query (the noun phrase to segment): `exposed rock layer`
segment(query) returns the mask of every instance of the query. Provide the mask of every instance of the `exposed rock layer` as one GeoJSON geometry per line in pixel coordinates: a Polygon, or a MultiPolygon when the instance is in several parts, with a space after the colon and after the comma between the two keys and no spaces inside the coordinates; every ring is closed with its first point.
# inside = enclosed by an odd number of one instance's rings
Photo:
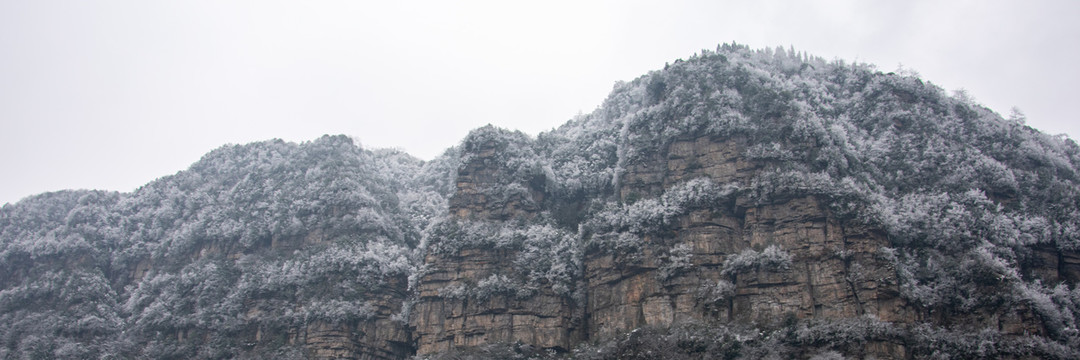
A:
{"type": "MultiPolygon", "coordinates": [[[[419,298],[413,310],[413,325],[419,355],[439,353],[456,348],[518,342],[540,347],[566,350],[586,340],[608,339],[641,327],[667,327],[686,322],[776,325],[788,319],[841,319],[868,316],[897,325],[939,320],[902,300],[895,273],[881,252],[890,244],[882,232],[840,220],[814,196],[773,199],[763,204],[740,196],[724,211],[694,210],[677,218],[675,227],[667,234],[646,236],[639,253],[627,254],[596,249],[585,254],[583,281],[586,303],[580,304],[546,291],[523,300],[499,296],[480,302],[446,294],[447,288],[464,287],[513,267],[511,254],[490,249],[467,249],[451,254],[428,255],[426,263],[430,270],[420,279],[419,298]],[[747,249],[760,250],[774,245],[791,255],[791,264],[783,268],[761,268],[724,274],[724,260],[747,249]],[[660,273],[675,247],[689,247],[691,265],[672,275],[660,273]],[[724,280],[734,285],[734,293],[719,299],[708,291],[724,280]]],[[[619,196],[625,200],[657,196],[672,185],[704,176],[719,184],[749,181],[763,166],[743,158],[744,140],[702,137],[674,142],[653,157],[628,166],[620,181],[619,196]]],[[[484,182],[500,170],[482,167],[466,163],[450,211],[462,220],[498,221],[535,216],[539,209],[503,204],[485,209],[482,190],[495,184],[484,182]]],[[[1007,334],[1037,334],[1043,331],[1029,309],[1005,309],[985,317],[958,318],[949,320],[996,327],[1007,334]]],[[[904,344],[869,341],[859,353],[880,358],[906,358],[904,344]]],[[[1069,271],[1059,274],[1056,269],[1072,269],[1055,254],[1046,254],[1048,277],[1075,276],[1069,271]]]]}
{"type": "Polygon", "coordinates": [[[540,347],[567,350],[582,339],[578,311],[569,300],[546,289],[525,299],[519,299],[512,295],[499,295],[481,299],[446,293],[451,290],[475,285],[476,281],[512,269],[513,265],[506,260],[513,258],[503,250],[470,249],[451,256],[429,255],[426,262],[431,270],[421,278],[418,303],[413,306],[412,315],[418,354],[438,353],[457,348],[499,343],[511,343],[520,342],[540,347]]]}

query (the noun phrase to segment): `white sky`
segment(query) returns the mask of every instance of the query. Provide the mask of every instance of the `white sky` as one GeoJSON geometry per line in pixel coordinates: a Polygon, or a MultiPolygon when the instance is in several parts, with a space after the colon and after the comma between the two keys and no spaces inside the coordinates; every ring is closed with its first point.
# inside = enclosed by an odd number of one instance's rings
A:
{"type": "Polygon", "coordinates": [[[1074,110],[1080,71],[1080,1],[564,1],[416,2],[394,1],[90,1],[0,0],[0,203],[13,202],[35,193],[71,188],[129,191],[158,177],[182,171],[207,152],[222,145],[278,138],[299,142],[327,134],[354,135],[366,147],[397,147],[426,160],[458,142],[469,130],[489,123],[535,135],[598,107],[617,80],[630,80],[673,61],[732,40],[755,48],[783,46],[825,57],[872,63],[889,72],[902,64],[949,91],[964,88],[978,101],[1006,116],[1014,105],[1027,115],[1030,126],[1080,140],[1080,124],[1074,110]]]}

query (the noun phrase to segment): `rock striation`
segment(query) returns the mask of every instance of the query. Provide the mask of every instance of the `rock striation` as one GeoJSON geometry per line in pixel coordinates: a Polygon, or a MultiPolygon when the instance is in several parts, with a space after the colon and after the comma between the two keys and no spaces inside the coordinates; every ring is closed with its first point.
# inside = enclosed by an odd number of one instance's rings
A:
{"type": "MultiPolygon", "coordinates": [[[[475,287],[479,281],[513,271],[518,250],[482,246],[470,247],[447,253],[429,253],[424,260],[425,270],[419,280],[416,302],[413,306],[411,325],[415,330],[417,354],[436,354],[456,348],[475,347],[490,344],[519,342],[543,348],[569,350],[583,339],[580,309],[571,299],[558,294],[549,287],[540,288],[537,293],[522,297],[510,293],[481,298],[462,294],[463,290],[475,287]]],[[[450,198],[448,211],[454,221],[500,223],[517,219],[528,219],[537,216],[544,201],[543,178],[534,176],[516,177],[500,158],[505,158],[507,144],[495,141],[475,143],[475,153],[467,154],[459,169],[456,184],[457,190],[450,198]],[[521,185],[512,191],[505,196],[507,185],[521,185]]],[[[489,128],[483,130],[502,132],[489,128]]]]}
{"type": "MultiPolygon", "coordinates": [[[[598,247],[585,252],[581,283],[585,300],[580,303],[547,290],[523,299],[503,295],[479,301],[452,292],[514,267],[512,251],[486,248],[467,248],[454,253],[429,255],[424,259],[427,270],[419,280],[417,301],[413,306],[411,325],[416,333],[418,355],[434,355],[452,350],[501,343],[522,343],[563,352],[585,341],[614,338],[642,327],[669,328],[683,323],[742,324],[771,327],[785,321],[823,319],[827,320],[869,318],[893,324],[954,321],[978,321],[977,326],[993,326],[1010,335],[1046,334],[1029,308],[1001,309],[996,313],[946,319],[939,314],[927,313],[902,297],[895,269],[886,258],[890,243],[882,230],[852,223],[836,215],[815,196],[780,197],[764,202],[742,195],[726,201],[721,208],[693,210],[672,219],[672,226],[662,234],[644,236],[642,248],[633,253],[621,253],[598,247]],[[746,251],[760,251],[773,246],[790,255],[790,262],[776,268],[756,267],[738,270],[725,269],[725,261],[746,251]],[[675,272],[666,269],[676,249],[682,249],[689,261],[675,272]]],[[[746,140],[701,137],[674,142],[647,160],[628,166],[620,180],[619,198],[656,197],[674,185],[692,179],[709,179],[717,184],[748,182],[767,166],[744,158],[746,140]]],[[[501,169],[480,166],[497,152],[485,150],[463,168],[449,212],[460,221],[492,221],[511,228],[515,217],[534,218],[541,209],[516,205],[542,203],[538,188],[534,197],[484,208],[481,193],[502,184],[490,182],[501,169]]],[[[899,342],[867,342],[855,353],[878,358],[908,358],[904,344],[899,342]]],[[[1048,278],[1063,276],[1052,270],[1068,267],[1049,266],[1048,278]]],[[[1051,265],[1057,257],[1045,255],[1051,265]]]]}
{"type": "MultiPolygon", "coordinates": [[[[919,316],[900,298],[896,279],[877,254],[887,243],[882,233],[863,228],[846,228],[814,197],[797,197],[760,205],[738,196],[721,210],[696,210],[676,218],[668,234],[644,237],[644,246],[635,254],[621,254],[599,248],[584,254],[583,284],[586,301],[580,304],[547,293],[520,300],[500,297],[478,302],[445,293],[512,267],[513,255],[498,250],[468,249],[449,255],[429,255],[424,262],[429,270],[420,278],[419,297],[413,311],[419,355],[437,354],[458,347],[517,342],[564,351],[585,340],[612,338],[641,327],[670,327],[684,322],[771,324],[787,319],[840,319],[871,315],[888,322],[915,322],[919,316]],[[724,260],[747,249],[761,250],[774,245],[791,255],[791,263],[781,269],[762,268],[726,274],[724,260]],[[661,276],[661,270],[678,247],[688,249],[689,263],[677,273],[661,276]],[[714,294],[716,285],[724,280],[734,286],[733,294],[714,294]]],[[[671,143],[667,150],[628,168],[621,178],[620,197],[657,196],[673,185],[690,179],[707,178],[722,184],[749,180],[763,167],[742,157],[745,141],[704,137],[671,143]]],[[[455,198],[475,196],[480,190],[496,185],[477,180],[475,174],[501,171],[464,163],[455,198]]],[[[475,214],[487,214],[485,221],[506,220],[504,209],[520,209],[513,206],[463,210],[479,202],[458,201],[457,210],[452,200],[450,212],[466,220],[475,214]]],[[[885,359],[903,352],[900,348],[871,354],[885,359]]],[[[494,154],[485,151],[477,159],[494,154]]]]}

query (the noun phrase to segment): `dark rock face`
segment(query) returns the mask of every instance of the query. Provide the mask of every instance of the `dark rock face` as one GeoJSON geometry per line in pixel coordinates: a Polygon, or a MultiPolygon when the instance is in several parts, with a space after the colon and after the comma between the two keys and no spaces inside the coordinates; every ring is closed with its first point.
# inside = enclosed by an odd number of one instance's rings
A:
{"type": "Polygon", "coordinates": [[[692,139],[675,141],[662,151],[654,153],[644,159],[628,166],[626,172],[621,179],[622,186],[618,193],[624,201],[629,197],[640,197],[646,195],[658,195],[675,184],[702,177],[708,178],[719,184],[749,180],[761,167],[743,156],[747,146],[746,140],[713,138],[709,136],[702,136],[692,139]]]}
{"type": "Polygon", "coordinates": [[[523,300],[511,295],[499,295],[484,299],[478,299],[447,292],[467,286],[513,267],[509,260],[514,256],[498,250],[470,249],[451,256],[429,255],[425,263],[431,270],[421,278],[417,303],[413,307],[411,324],[415,330],[418,354],[434,354],[457,348],[473,347],[490,344],[520,342],[540,347],[566,350],[570,349],[582,339],[579,310],[566,298],[546,289],[523,300]]]}
{"type": "MultiPolygon", "coordinates": [[[[420,279],[419,302],[414,306],[413,321],[420,355],[485,344],[521,342],[545,348],[568,349],[585,339],[608,339],[641,327],[668,327],[684,322],[775,323],[786,317],[837,319],[871,315],[888,322],[914,322],[918,315],[898,296],[897,281],[877,252],[887,244],[882,235],[866,229],[846,229],[813,197],[801,197],[752,206],[747,199],[736,198],[727,211],[697,210],[679,217],[667,235],[645,237],[640,254],[619,254],[599,249],[585,254],[584,272],[585,304],[574,304],[554,294],[541,294],[522,301],[500,297],[481,302],[447,296],[445,291],[512,267],[513,254],[485,249],[472,249],[449,255],[429,255],[425,263],[431,270],[420,279]],[[773,244],[791,255],[792,261],[785,269],[756,269],[736,274],[723,274],[724,259],[747,249],[763,249],[773,244]],[[689,263],[681,272],[663,277],[659,273],[671,256],[671,248],[688,249],[689,263]],[[721,300],[709,293],[723,280],[734,284],[734,292],[721,300]]],[[[705,177],[722,184],[748,179],[761,167],[741,157],[742,141],[702,138],[676,142],[654,158],[628,167],[622,178],[621,197],[657,195],[678,182],[705,177]]],[[[480,167],[477,162],[464,164],[455,199],[475,197],[487,186],[476,174],[491,174],[500,170],[480,167]]],[[[489,220],[505,220],[509,210],[522,217],[536,216],[517,206],[502,204],[492,209],[458,207],[451,201],[451,212],[462,218],[486,213],[489,220]]],[[[881,358],[899,350],[890,345],[881,351],[869,350],[881,358]]]]}

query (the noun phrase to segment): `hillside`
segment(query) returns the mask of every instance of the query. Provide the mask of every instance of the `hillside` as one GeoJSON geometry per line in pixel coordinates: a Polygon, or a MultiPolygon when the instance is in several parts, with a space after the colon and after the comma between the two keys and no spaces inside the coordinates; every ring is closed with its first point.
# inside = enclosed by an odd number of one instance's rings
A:
{"type": "Polygon", "coordinates": [[[562,357],[583,359],[668,358],[1062,358],[1080,358],[1080,186],[1080,148],[1072,140],[1041,134],[1015,116],[1007,119],[961,95],[952,96],[911,74],[882,73],[870,65],[830,61],[781,48],[760,50],[726,43],[631,81],[618,83],[599,109],[535,137],[489,126],[474,130],[456,147],[427,162],[396,151],[362,149],[345,136],[329,136],[299,144],[271,141],[218,148],[184,171],[154,181],[131,193],[67,191],[37,195],[0,210],[0,325],[0,358],[501,358],[562,357]]]}

